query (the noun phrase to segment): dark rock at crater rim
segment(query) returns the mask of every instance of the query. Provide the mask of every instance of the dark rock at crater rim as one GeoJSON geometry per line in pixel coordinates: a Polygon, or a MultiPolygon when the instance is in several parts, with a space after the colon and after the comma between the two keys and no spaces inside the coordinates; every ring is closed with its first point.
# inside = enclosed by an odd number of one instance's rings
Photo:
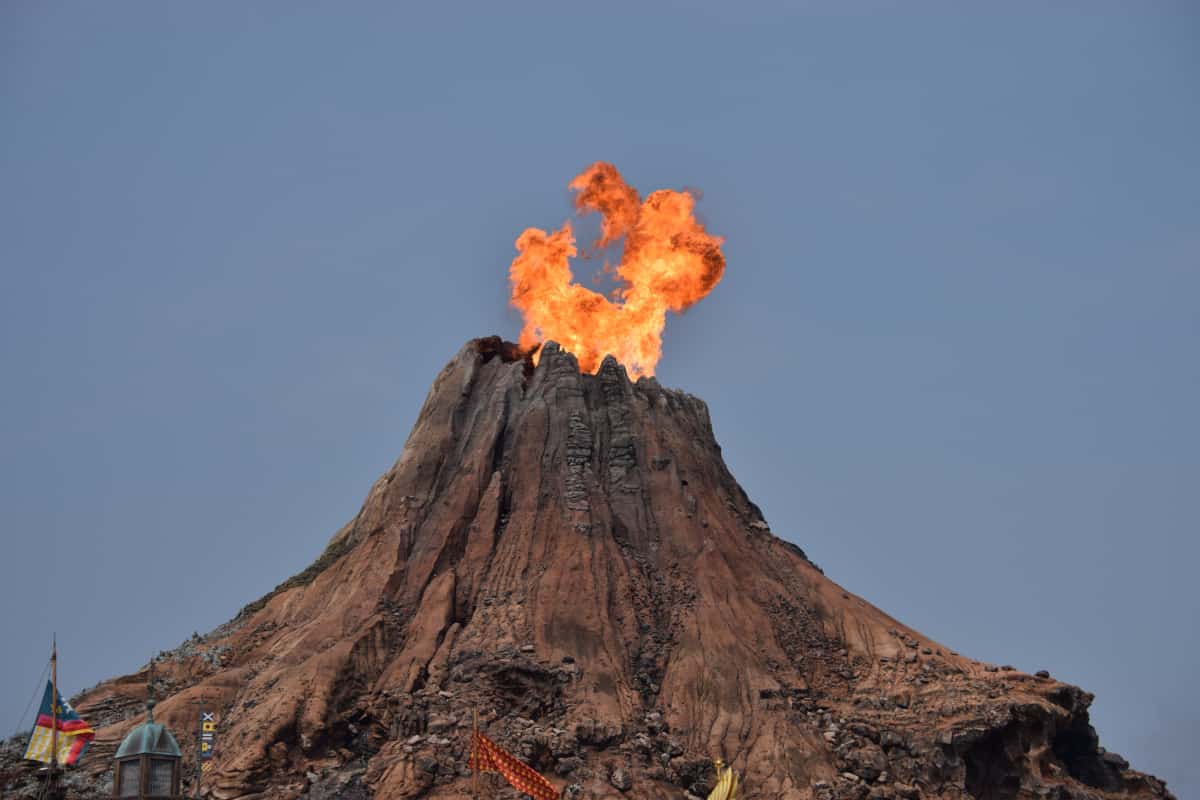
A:
{"type": "MultiPolygon", "coordinates": [[[[497,337],[470,341],[437,376],[398,462],[374,484],[356,517],[335,534],[315,564],[247,607],[233,621],[166,654],[155,669],[162,679],[156,717],[176,730],[190,760],[196,697],[213,698],[221,720],[215,771],[205,782],[207,796],[222,798],[462,798],[470,794],[465,753],[473,715],[491,738],[529,762],[573,798],[702,796],[712,785],[711,756],[722,756],[741,772],[745,796],[773,800],[856,798],[1170,798],[1163,784],[1102,749],[1087,717],[1091,696],[1073,686],[969,660],[904,625],[827,579],[796,546],[776,537],[724,464],[704,402],[645,378],[631,383],[623,367],[609,357],[595,375],[581,375],[573,356],[550,342],[534,357],[497,337]]],[[[108,681],[76,698],[81,714],[104,724],[85,767],[101,786],[114,746],[135,722],[145,673],[108,681]]],[[[29,790],[31,771],[0,758],[0,785],[6,798],[29,790]]],[[[494,784],[488,796],[516,797],[494,784]]]]}

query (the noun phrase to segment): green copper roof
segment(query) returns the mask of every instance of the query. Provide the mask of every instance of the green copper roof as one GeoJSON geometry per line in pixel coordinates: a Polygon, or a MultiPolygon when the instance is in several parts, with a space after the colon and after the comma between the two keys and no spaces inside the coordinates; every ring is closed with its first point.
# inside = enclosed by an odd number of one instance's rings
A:
{"type": "Polygon", "coordinates": [[[118,749],[114,758],[120,759],[148,754],[180,758],[181,752],[172,734],[163,725],[153,722],[152,719],[134,728],[125,738],[118,749]]]}

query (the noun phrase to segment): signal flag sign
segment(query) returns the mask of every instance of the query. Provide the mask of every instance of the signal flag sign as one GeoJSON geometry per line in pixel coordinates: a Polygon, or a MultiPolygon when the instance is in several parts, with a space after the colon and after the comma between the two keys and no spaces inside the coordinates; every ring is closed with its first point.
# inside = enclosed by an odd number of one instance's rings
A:
{"type": "Polygon", "coordinates": [[[199,757],[202,761],[212,758],[215,744],[216,722],[214,712],[209,712],[201,711],[201,717],[200,748],[199,757]]]}

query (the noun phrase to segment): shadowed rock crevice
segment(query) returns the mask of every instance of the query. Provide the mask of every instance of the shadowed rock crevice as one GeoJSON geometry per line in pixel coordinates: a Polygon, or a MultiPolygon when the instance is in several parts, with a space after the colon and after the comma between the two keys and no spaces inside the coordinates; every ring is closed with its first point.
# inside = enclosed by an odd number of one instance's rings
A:
{"type": "Polygon", "coordinates": [[[1052,747],[1054,755],[1062,762],[1072,778],[1088,786],[1109,791],[1118,791],[1122,788],[1121,767],[1125,760],[1119,757],[1111,758],[1112,754],[1105,754],[1099,744],[1099,738],[1090,723],[1089,715],[1085,712],[1072,718],[1069,725],[1055,735],[1052,747]],[[1109,755],[1110,759],[1105,760],[1104,755],[1109,755]]]}
{"type": "Polygon", "coordinates": [[[1018,796],[1021,786],[1021,772],[1019,760],[1009,750],[1015,743],[1014,724],[988,732],[966,751],[963,759],[965,763],[965,783],[968,793],[978,800],[1013,800],[1018,796]]]}

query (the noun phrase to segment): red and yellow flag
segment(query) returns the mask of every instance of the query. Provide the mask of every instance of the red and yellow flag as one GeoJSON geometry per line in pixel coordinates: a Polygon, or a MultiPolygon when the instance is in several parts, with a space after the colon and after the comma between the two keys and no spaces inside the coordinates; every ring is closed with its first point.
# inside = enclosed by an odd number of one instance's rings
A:
{"type": "Polygon", "coordinates": [[[473,769],[498,772],[516,789],[538,800],[558,800],[560,794],[547,779],[509,753],[498,746],[479,731],[474,731],[472,737],[470,765],[473,769]]]}
{"type": "Polygon", "coordinates": [[[52,687],[51,681],[47,682],[42,702],[24,758],[47,763],[56,760],[58,764],[76,765],[95,736],[95,731],[52,687]],[[53,752],[55,738],[57,738],[57,753],[53,752]],[[55,737],[55,720],[57,724],[57,737],[55,737]]]}

